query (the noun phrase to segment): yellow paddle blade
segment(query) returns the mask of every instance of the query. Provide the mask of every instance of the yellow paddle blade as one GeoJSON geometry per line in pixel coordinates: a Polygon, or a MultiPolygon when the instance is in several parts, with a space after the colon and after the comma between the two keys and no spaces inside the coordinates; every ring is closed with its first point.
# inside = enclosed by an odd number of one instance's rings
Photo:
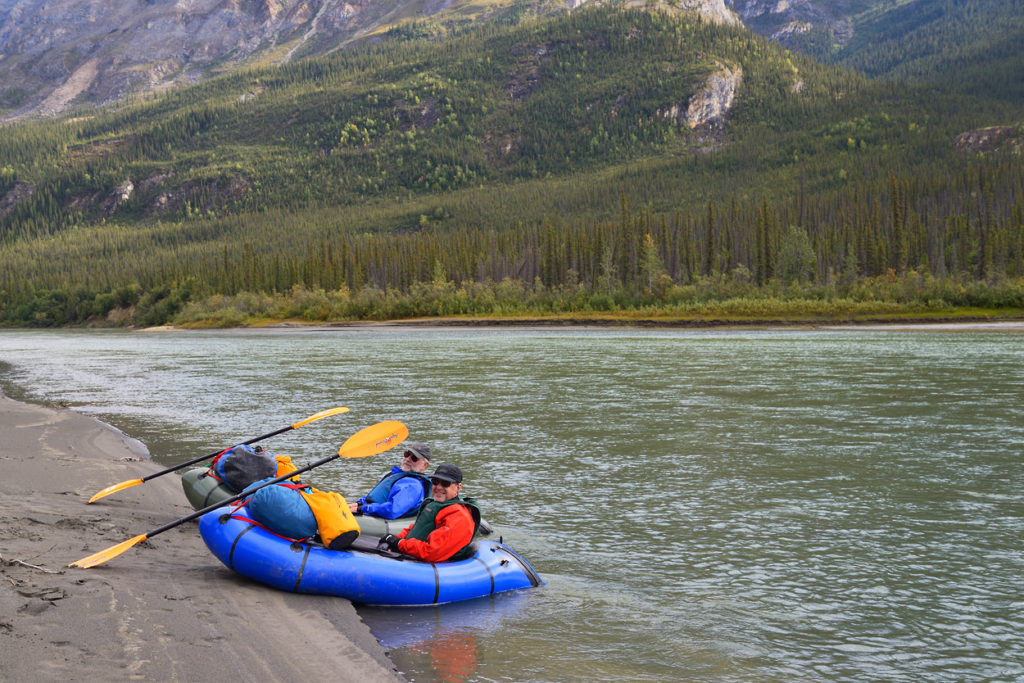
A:
{"type": "Polygon", "coordinates": [[[109,486],[94,494],[86,503],[91,503],[99,499],[118,491],[143,483],[143,479],[137,479],[127,480],[120,483],[109,486]]]}
{"type": "Polygon", "coordinates": [[[79,560],[68,565],[68,567],[79,567],[85,569],[93,567],[106,562],[120,555],[138,543],[146,540],[147,534],[142,534],[133,538],[79,560]]]}
{"type": "Polygon", "coordinates": [[[401,443],[409,434],[408,428],[399,421],[384,421],[363,429],[353,435],[339,448],[338,456],[346,458],[355,458],[371,456],[387,450],[401,443]]]}
{"type": "Polygon", "coordinates": [[[338,414],[348,412],[350,408],[344,407],[334,407],[336,408],[327,409],[310,416],[292,425],[292,429],[296,429],[304,425],[319,419],[338,414]]]}

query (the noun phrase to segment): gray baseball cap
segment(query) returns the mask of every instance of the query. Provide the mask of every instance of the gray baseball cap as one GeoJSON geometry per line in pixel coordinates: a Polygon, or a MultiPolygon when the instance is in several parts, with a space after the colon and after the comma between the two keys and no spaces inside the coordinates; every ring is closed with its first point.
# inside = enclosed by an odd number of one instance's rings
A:
{"type": "Polygon", "coordinates": [[[429,462],[431,454],[430,448],[425,444],[416,442],[408,443],[402,455],[411,454],[417,457],[416,458],[425,460],[429,462]]]}

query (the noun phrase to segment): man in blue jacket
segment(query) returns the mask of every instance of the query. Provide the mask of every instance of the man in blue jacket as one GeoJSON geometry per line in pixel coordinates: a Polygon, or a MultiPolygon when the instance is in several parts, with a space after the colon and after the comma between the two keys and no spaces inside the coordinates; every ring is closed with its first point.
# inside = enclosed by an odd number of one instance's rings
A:
{"type": "Polygon", "coordinates": [[[430,494],[431,488],[430,480],[423,472],[428,466],[431,453],[428,445],[421,443],[409,443],[404,452],[400,466],[394,466],[367,495],[348,505],[354,514],[370,515],[386,519],[395,519],[414,514],[424,499],[430,494]]]}

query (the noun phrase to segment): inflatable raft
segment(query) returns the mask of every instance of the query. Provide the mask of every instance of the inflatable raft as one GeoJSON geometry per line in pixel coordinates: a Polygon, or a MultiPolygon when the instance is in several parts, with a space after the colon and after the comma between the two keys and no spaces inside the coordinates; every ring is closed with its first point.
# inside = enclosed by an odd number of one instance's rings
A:
{"type": "Polygon", "coordinates": [[[199,510],[232,497],[236,493],[213,476],[208,476],[209,468],[196,468],[188,471],[182,476],[182,486],[187,498],[194,509],[199,510]]]}
{"type": "MultiPolygon", "coordinates": [[[[214,477],[208,475],[209,468],[195,468],[182,475],[182,485],[186,496],[194,510],[200,510],[216,503],[220,503],[234,496],[237,493],[214,477]]],[[[391,533],[396,534],[410,525],[415,519],[415,515],[390,520],[368,515],[358,515],[356,518],[359,523],[361,534],[381,536],[391,533]]],[[[490,535],[494,530],[482,519],[477,533],[479,537],[490,535]]]]}
{"type": "Polygon", "coordinates": [[[349,550],[333,551],[316,544],[292,542],[253,524],[245,507],[232,511],[229,505],[204,514],[200,520],[200,533],[208,548],[228,567],[245,576],[285,591],[338,596],[366,605],[399,606],[433,605],[472,599],[542,585],[543,581],[530,564],[511,548],[499,542],[487,540],[475,540],[476,551],[472,557],[458,562],[427,563],[400,554],[378,549],[376,537],[360,536],[349,550]]]}

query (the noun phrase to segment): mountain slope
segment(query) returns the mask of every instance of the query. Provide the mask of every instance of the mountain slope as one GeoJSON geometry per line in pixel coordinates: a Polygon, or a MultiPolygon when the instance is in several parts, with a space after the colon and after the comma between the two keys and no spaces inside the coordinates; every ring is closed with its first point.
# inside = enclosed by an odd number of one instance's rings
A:
{"type": "Polygon", "coordinates": [[[442,192],[482,185],[572,173],[665,151],[679,153],[722,145],[725,119],[738,84],[749,102],[763,101],[757,116],[770,116],[770,107],[791,107],[816,97],[825,83],[809,61],[803,75],[776,50],[746,31],[694,24],[657,13],[624,21],[618,12],[587,12],[576,20],[562,19],[523,27],[469,32],[457,42],[391,42],[283,67],[230,75],[65,127],[40,127],[51,135],[71,135],[73,140],[32,147],[18,145],[19,131],[11,131],[4,164],[13,171],[0,190],[23,189],[9,200],[4,219],[8,235],[44,230],[51,233],[75,222],[183,218],[196,208],[247,212],[270,206],[347,205],[379,197],[442,192]],[[775,52],[775,64],[758,57],[757,52],[775,52]],[[793,91],[803,77],[803,93],[793,91]]]}
{"type": "Polygon", "coordinates": [[[1024,103],[1024,81],[1020,76],[1024,58],[1024,4],[1019,0],[921,0],[882,12],[867,13],[857,21],[858,33],[834,57],[835,62],[857,69],[871,76],[897,77],[909,80],[929,83],[968,94],[1024,103]]]}
{"type": "MultiPolygon", "coordinates": [[[[417,19],[428,19],[433,30],[491,22],[515,23],[529,16],[545,16],[566,12],[580,3],[552,0],[266,0],[0,0],[0,113],[11,119],[31,114],[49,116],[81,104],[104,104],[127,96],[200,80],[252,64],[285,64],[303,57],[324,54],[371,35],[378,39],[390,28],[417,19]]],[[[720,0],[682,0],[674,5],[719,20],[733,19],[720,0]]]]}
{"type": "Polygon", "coordinates": [[[975,111],[960,108],[958,96],[876,86],[853,75],[792,56],[739,28],[694,23],[670,15],[600,10],[510,29],[493,27],[464,33],[458,41],[393,41],[276,68],[237,73],[74,122],[6,129],[0,132],[0,226],[7,241],[20,235],[53,233],[79,223],[185,219],[197,210],[235,213],[285,207],[351,206],[368,201],[401,199],[540,178],[564,177],[654,158],[758,156],[766,171],[791,165],[794,157],[835,165],[828,139],[838,134],[882,151],[927,143],[940,147],[928,155],[950,154],[954,135],[1000,117],[997,101],[974,101],[975,111]]]}
{"type": "MultiPolygon", "coordinates": [[[[108,0],[0,0],[0,118],[9,119],[32,115],[50,116],[76,106],[101,104],[202,79],[252,65],[289,63],[301,58],[325,54],[353,43],[428,36],[446,40],[473,26],[489,23],[509,25],[571,11],[585,3],[574,0],[299,0],[135,0],[127,3],[108,0]]],[[[1024,87],[1014,75],[1024,56],[1024,16],[1019,0],[917,0],[908,3],[884,0],[728,0],[728,4],[748,26],[792,49],[875,76],[895,76],[929,80],[975,93],[1003,91],[1002,97],[1020,101],[1024,87]],[[945,77],[955,73],[955,84],[945,77]]],[[[717,23],[736,21],[723,0],[674,0],[667,2],[621,0],[621,5],[696,12],[717,23]]]]}
{"type": "Polygon", "coordinates": [[[904,276],[915,296],[947,297],[919,283],[923,273],[939,282],[987,282],[1024,273],[1020,109],[1002,101],[870,79],[793,54],[741,27],[715,25],[680,14],[587,8],[549,20],[465,28],[457,40],[389,39],[286,65],[240,71],[139,101],[67,118],[0,127],[0,320],[47,324],[81,320],[137,305],[134,322],[162,323],[186,300],[324,289],[346,302],[310,304],[320,315],[411,315],[423,297],[438,302],[450,277],[500,308],[502,297],[564,293],[572,306],[651,301],[651,296],[683,300],[810,279],[826,293],[840,281],[873,296],[904,276]],[[960,136],[995,121],[1003,128],[960,136]]]}
{"type": "Polygon", "coordinates": [[[805,53],[825,62],[839,64],[856,69],[872,77],[894,77],[934,83],[946,89],[956,89],[969,94],[1024,102],[1024,85],[1019,76],[1024,59],[1024,5],[1018,0],[818,0],[796,0],[781,3],[776,0],[728,0],[729,4],[749,27],[791,49],[805,53]]]}

